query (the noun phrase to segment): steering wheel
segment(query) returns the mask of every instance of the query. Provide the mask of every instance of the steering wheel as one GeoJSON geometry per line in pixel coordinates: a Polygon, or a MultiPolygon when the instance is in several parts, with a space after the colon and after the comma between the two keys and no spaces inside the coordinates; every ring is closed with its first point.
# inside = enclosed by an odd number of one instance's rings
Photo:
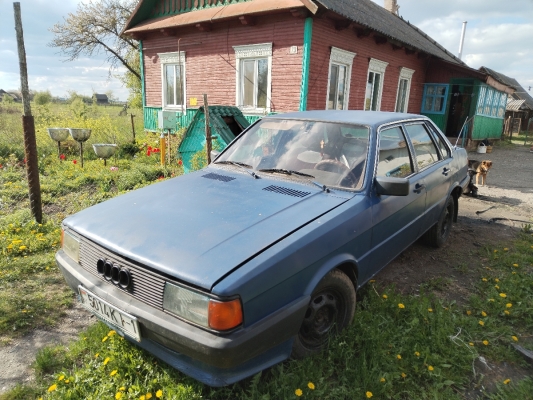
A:
{"type": "Polygon", "coordinates": [[[317,163],[314,167],[314,169],[337,173],[342,174],[346,173],[342,181],[348,180],[349,185],[346,186],[350,187],[354,187],[358,181],[357,177],[353,173],[345,164],[334,159],[326,159],[317,163]],[[333,170],[329,169],[332,168],[333,170]]]}

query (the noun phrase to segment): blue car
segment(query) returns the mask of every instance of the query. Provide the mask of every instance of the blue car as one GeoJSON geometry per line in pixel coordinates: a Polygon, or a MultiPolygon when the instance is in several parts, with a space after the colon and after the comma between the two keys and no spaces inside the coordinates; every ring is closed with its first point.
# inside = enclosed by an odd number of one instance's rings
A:
{"type": "Polygon", "coordinates": [[[466,150],[453,147],[432,121],[422,115],[358,111],[311,111],[267,116],[245,130],[204,169],[134,191],[89,208],[63,220],[62,248],[56,255],[57,265],[85,308],[129,340],[184,373],[211,386],[226,386],[291,357],[304,357],[324,350],[331,336],[348,326],[354,317],[357,290],[421,236],[431,245],[438,247],[445,242],[457,217],[459,197],[468,183],[466,150]]]}

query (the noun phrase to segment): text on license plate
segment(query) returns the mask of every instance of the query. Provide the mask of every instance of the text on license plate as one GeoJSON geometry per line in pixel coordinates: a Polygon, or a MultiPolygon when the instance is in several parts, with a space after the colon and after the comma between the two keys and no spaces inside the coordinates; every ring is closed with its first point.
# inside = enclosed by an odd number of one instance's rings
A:
{"type": "Polygon", "coordinates": [[[95,295],[80,285],[78,288],[81,298],[81,303],[84,307],[97,316],[114,327],[119,331],[129,336],[138,341],[141,341],[139,326],[137,318],[128,314],[95,295]]]}

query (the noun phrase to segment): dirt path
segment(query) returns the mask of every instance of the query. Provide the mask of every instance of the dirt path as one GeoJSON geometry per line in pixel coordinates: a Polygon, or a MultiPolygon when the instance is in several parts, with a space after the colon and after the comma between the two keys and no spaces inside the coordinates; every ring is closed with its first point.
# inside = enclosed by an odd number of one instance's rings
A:
{"type": "MultiPolygon", "coordinates": [[[[451,237],[442,249],[436,250],[417,242],[399,256],[376,277],[385,284],[393,283],[403,293],[417,294],[422,285],[434,290],[443,289],[448,299],[455,300],[460,304],[465,301],[469,295],[470,282],[477,277],[474,273],[482,265],[483,261],[473,256],[481,248],[487,246],[491,248],[500,243],[508,243],[515,237],[519,229],[528,221],[533,223],[533,155],[528,148],[518,146],[514,148],[497,148],[489,155],[469,154],[471,159],[492,159],[494,163],[487,180],[488,186],[479,188],[479,198],[463,197],[460,201],[458,223],[454,225],[451,237]]],[[[24,383],[33,379],[33,372],[31,366],[39,349],[54,344],[65,344],[75,339],[81,330],[96,320],[78,305],[77,305],[67,312],[67,317],[53,330],[37,330],[22,338],[14,340],[11,344],[0,348],[0,394],[5,392],[18,383],[24,383]]],[[[493,366],[493,371],[502,371],[502,366],[493,366]]],[[[523,371],[514,371],[518,378],[523,371]]],[[[511,372],[505,371],[507,377],[511,372]]]]}

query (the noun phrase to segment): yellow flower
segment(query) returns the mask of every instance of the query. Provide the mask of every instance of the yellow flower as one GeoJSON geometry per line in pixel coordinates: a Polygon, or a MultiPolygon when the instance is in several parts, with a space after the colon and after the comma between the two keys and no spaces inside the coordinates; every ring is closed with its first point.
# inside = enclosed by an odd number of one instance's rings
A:
{"type": "Polygon", "coordinates": [[[497,253],[499,251],[495,249],[494,252],[495,253],[497,253]]]}
{"type": "Polygon", "coordinates": [[[108,338],[108,336],[104,336],[106,337],[103,337],[102,342],[105,342],[108,338]]]}
{"type": "Polygon", "coordinates": [[[383,376],[380,380],[381,384],[382,383],[386,382],[386,380],[383,376]]]}
{"type": "Polygon", "coordinates": [[[481,319],[479,322],[479,325],[484,326],[484,323],[481,319]]]}
{"type": "Polygon", "coordinates": [[[58,381],[62,381],[65,377],[66,376],[63,375],[59,376],[58,381]]]}
{"type": "Polygon", "coordinates": [[[512,274],[516,274],[517,273],[513,271],[512,274]]]}
{"type": "Polygon", "coordinates": [[[402,371],[401,376],[402,378],[406,378],[408,376],[403,372],[402,371]]]}
{"type": "Polygon", "coordinates": [[[502,382],[506,385],[510,383],[512,381],[509,379],[507,379],[502,382]]]}
{"type": "Polygon", "coordinates": [[[489,299],[489,302],[494,302],[494,299],[490,298],[492,299],[489,299]]]}
{"type": "Polygon", "coordinates": [[[434,367],[430,365],[429,364],[428,369],[429,371],[433,371],[434,369],[434,367]]]}
{"type": "Polygon", "coordinates": [[[122,398],[123,394],[122,392],[117,392],[115,396],[115,400],[116,399],[118,400],[122,398]]]}
{"type": "Polygon", "coordinates": [[[108,358],[107,356],[103,362],[103,365],[107,365],[110,360],[109,356],[108,358]]]}
{"type": "Polygon", "coordinates": [[[508,296],[504,293],[500,293],[499,296],[503,298],[506,298],[508,296]]]}
{"type": "Polygon", "coordinates": [[[163,394],[162,390],[158,390],[156,393],[156,397],[159,398],[160,398],[164,395],[163,394]]]}
{"type": "Polygon", "coordinates": [[[497,285],[493,286],[497,289],[501,288],[497,285]]]}
{"type": "Polygon", "coordinates": [[[506,308],[511,308],[512,307],[512,303],[507,303],[506,306],[506,308]]]}
{"type": "Polygon", "coordinates": [[[467,315],[471,315],[471,311],[469,310],[467,310],[466,313],[467,315]]]}
{"type": "Polygon", "coordinates": [[[295,395],[299,397],[302,396],[303,393],[301,389],[300,390],[299,388],[295,390],[295,395]]]}
{"type": "Polygon", "coordinates": [[[106,335],[110,337],[116,334],[116,331],[114,330],[112,330],[106,335]]]}
{"type": "Polygon", "coordinates": [[[399,302],[398,306],[400,309],[404,309],[405,308],[404,304],[400,303],[399,302]]]}
{"type": "Polygon", "coordinates": [[[484,317],[488,316],[487,315],[487,313],[483,311],[482,310],[481,315],[484,317]]]}
{"type": "Polygon", "coordinates": [[[368,391],[366,393],[366,397],[369,398],[373,397],[373,396],[372,392],[368,391]]]}
{"type": "Polygon", "coordinates": [[[99,354],[100,353],[96,353],[94,357],[97,358],[98,358],[99,354]]]}
{"type": "Polygon", "coordinates": [[[402,358],[400,354],[399,354],[395,357],[399,360],[403,359],[402,358]]]}
{"type": "Polygon", "coordinates": [[[116,375],[118,371],[117,370],[113,370],[110,374],[110,376],[112,376],[116,375]]]}
{"type": "Polygon", "coordinates": [[[139,400],[145,400],[145,395],[141,395],[139,398],[139,400]]]}
{"type": "Polygon", "coordinates": [[[483,340],[482,343],[486,346],[488,346],[489,342],[487,340],[483,340]]]}
{"type": "Polygon", "coordinates": [[[48,388],[48,392],[52,392],[56,390],[57,388],[57,386],[58,385],[54,384],[52,385],[48,388]]]}
{"type": "Polygon", "coordinates": [[[428,308],[428,312],[433,312],[433,309],[432,308],[428,308]]]}
{"type": "Polygon", "coordinates": [[[19,250],[22,251],[26,249],[27,247],[24,245],[23,245],[19,247],[19,250]]]}
{"type": "Polygon", "coordinates": [[[124,388],[123,386],[119,388],[119,391],[125,391],[125,386],[124,388]]]}
{"type": "Polygon", "coordinates": [[[512,335],[514,336],[512,336],[513,341],[518,341],[518,340],[517,336],[512,335]]]}
{"type": "Polygon", "coordinates": [[[500,281],[498,280],[500,279],[496,278],[493,280],[498,283],[500,281]]]}
{"type": "Polygon", "coordinates": [[[308,386],[309,389],[314,390],[315,390],[315,386],[312,382],[308,382],[307,386],[308,386]]]}
{"type": "Polygon", "coordinates": [[[489,280],[486,278],[482,278],[483,283],[484,282],[487,282],[489,280]]]}
{"type": "Polygon", "coordinates": [[[369,281],[369,283],[373,283],[377,281],[374,279],[373,279],[369,281]]]}
{"type": "Polygon", "coordinates": [[[68,379],[66,379],[65,382],[67,384],[71,381],[68,379]]]}
{"type": "Polygon", "coordinates": [[[518,267],[519,265],[515,263],[514,265],[513,263],[513,267],[518,267]]]}
{"type": "Polygon", "coordinates": [[[152,398],[152,394],[150,393],[146,393],[145,397],[146,399],[147,400],[151,399],[152,398]]]}
{"type": "Polygon", "coordinates": [[[383,294],[382,298],[385,299],[387,299],[389,297],[385,294],[383,294]]]}
{"type": "Polygon", "coordinates": [[[419,357],[420,355],[421,354],[417,351],[414,352],[416,353],[414,353],[416,357],[419,357]]]}
{"type": "Polygon", "coordinates": [[[504,310],[504,314],[507,315],[511,314],[510,313],[508,310],[504,310]]]}
{"type": "Polygon", "coordinates": [[[469,342],[469,345],[473,347],[474,345],[474,343],[473,342],[469,342]]]}

